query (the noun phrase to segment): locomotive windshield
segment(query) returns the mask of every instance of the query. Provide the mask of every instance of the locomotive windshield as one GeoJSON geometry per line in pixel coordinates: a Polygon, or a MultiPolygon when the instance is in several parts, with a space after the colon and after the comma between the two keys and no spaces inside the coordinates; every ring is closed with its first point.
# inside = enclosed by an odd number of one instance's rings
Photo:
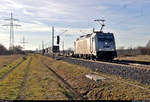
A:
{"type": "Polygon", "coordinates": [[[98,37],[98,41],[108,41],[109,42],[114,41],[114,37],[113,34],[99,34],[98,37]]]}
{"type": "Polygon", "coordinates": [[[98,33],[97,36],[98,42],[98,46],[97,44],[98,49],[101,49],[105,50],[108,49],[106,50],[113,49],[115,48],[115,44],[114,37],[112,33],[98,33]]]}
{"type": "Polygon", "coordinates": [[[98,38],[98,41],[110,41],[108,42],[115,40],[112,38],[98,38]]]}

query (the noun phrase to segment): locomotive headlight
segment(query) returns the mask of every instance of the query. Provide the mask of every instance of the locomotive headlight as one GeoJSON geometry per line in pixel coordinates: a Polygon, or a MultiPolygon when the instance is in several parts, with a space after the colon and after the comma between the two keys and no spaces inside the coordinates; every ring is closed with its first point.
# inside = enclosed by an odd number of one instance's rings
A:
{"type": "Polygon", "coordinates": [[[112,49],[113,51],[115,50],[113,49],[112,49]]]}
{"type": "Polygon", "coordinates": [[[102,49],[99,49],[100,52],[102,49]]]}

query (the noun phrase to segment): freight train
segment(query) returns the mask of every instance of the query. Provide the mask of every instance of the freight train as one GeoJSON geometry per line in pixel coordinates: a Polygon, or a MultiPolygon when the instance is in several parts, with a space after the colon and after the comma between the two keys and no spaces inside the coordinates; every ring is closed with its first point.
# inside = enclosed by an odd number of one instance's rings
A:
{"type": "MultiPolygon", "coordinates": [[[[93,29],[93,33],[78,37],[74,43],[74,52],[73,56],[78,58],[82,58],[96,60],[106,59],[107,60],[113,60],[116,56],[117,58],[117,54],[115,41],[114,34],[112,33],[104,33],[102,30],[102,29],[104,25],[103,23],[100,31],[94,31],[93,29]]],[[[104,20],[98,20],[96,21],[100,21],[104,22],[104,20]]]]}
{"type": "MultiPolygon", "coordinates": [[[[94,60],[113,60],[116,56],[117,58],[117,54],[115,41],[114,34],[112,33],[104,33],[102,30],[104,26],[104,21],[106,20],[96,20],[94,21],[98,21],[102,26],[100,30],[101,31],[95,31],[93,28],[93,33],[78,37],[74,43],[74,51],[73,53],[71,52],[66,51],[54,53],[61,56],[62,55],[67,57],[67,56],[79,58],[82,58],[94,60]]],[[[47,49],[49,48],[45,49],[45,54],[48,54],[53,53],[52,49],[47,49]]]]}

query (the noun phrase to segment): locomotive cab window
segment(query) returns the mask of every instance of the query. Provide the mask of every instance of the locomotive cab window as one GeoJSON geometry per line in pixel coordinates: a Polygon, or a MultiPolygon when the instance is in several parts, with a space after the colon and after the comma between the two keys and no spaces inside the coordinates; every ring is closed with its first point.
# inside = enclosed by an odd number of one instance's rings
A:
{"type": "Polygon", "coordinates": [[[98,38],[99,43],[101,41],[105,41],[110,42],[114,41],[114,38],[98,38]]]}

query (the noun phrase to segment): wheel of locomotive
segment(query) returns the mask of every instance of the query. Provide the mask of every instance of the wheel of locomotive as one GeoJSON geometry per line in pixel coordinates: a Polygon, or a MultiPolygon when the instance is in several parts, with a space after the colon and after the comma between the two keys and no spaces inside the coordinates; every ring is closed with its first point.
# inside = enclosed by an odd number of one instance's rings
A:
{"type": "Polygon", "coordinates": [[[92,55],[90,55],[90,60],[92,60],[92,55]]]}
{"type": "Polygon", "coordinates": [[[91,59],[89,54],[88,57],[89,61],[91,59]]]}
{"type": "Polygon", "coordinates": [[[92,55],[92,60],[96,61],[94,60],[96,59],[94,55],[92,55]]]}

